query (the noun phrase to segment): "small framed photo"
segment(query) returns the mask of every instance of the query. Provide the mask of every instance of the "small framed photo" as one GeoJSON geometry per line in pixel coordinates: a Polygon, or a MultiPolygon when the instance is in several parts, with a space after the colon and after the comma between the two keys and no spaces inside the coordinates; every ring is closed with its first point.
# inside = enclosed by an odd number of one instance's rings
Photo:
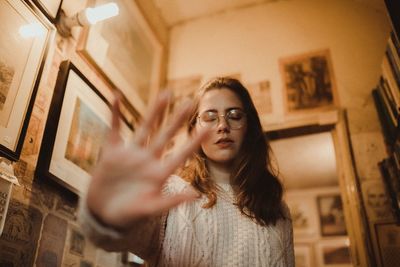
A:
{"type": "Polygon", "coordinates": [[[341,239],[336,239],[322,240],[315,244],[316,251],[315,249],[316,253],[317,266],[322,267],[349,267],[353,266],[352,263],[350,249],[349,245],[350,243],[348,238],[339,238],[341,239]]]}
{"type": "MultiPolygon", "coordinates": [[[[55,180],[72,191],[79,194],[86,188],[90,180],[90,171],[97,162],[108,133],[111,128],[111,116],[110,101],[96,89],[78,69],[70,61],[63,61],[60,67],[55,90],[52,100],[49,113],[46,124],[42,145],[40,150],[36,173],[36,177],[48,177],[55,180]]],[[[123,123],[121,123],[121,136],[127,143],[131,136],[132,128],[122,116],[123,123]]]]}
{"type": "Polygon", "coordinates": [[[379,259],[381,263],[381,266],[386,267],[390,267],[399,265],[400,259],[400,226],[393,223],[384,223],[380,224],[375,224],[375,233],[376,235],[379,254],[379,259]]]}
{"type": "Polygon", "coordinates": [[[54,40],[55,32],[54,26],[28,1],[16,0],[2,0],[0,3],[0,16],[1,20],[0,29],[1,33],[0,40],[0,156],[3,156],[13,161],[17,161],[20,156],[22,147],[26,134],[29,119],[31,114],[44,65],[50,43],[54,40]]]}
{"type": "Polygon", "coordinates": [[[317,238],[319,234],[319,226],[317,206],[315,200],[315,196],[311,194],[303,193],[296,193],[288,192],[286,198],[286,202],[289,207],[292,219],[293,229],[295,239],[299,238],[303,239],[308,238],[317,238]]]}
{"type": "Polygon", "coordinates": [[[338,98],[330,54],[329,50],[322,50],[284,58],[280,59],[280,70],[283,78],[284,92],[284,100],[286,113],[294,113],[308,111],[321,111],[335,108],[338,104],[338,98]]]}
{"type": "Polygon", "coordinates": [[[55,23],[58,18],[60,13],[61,7],[63,0],[33,0],[38,7],[45,15],[51,22],[55,23]]]}
{"type": "MultiPolygon", "coordinates": [[[[80,39],[78,47],[78,52],[102,74],[108,82],[123,92],[123,93],[136,109],[143,115],[146,105],[153,96],[151,94],[157,91],[159,86],[162,52],[162,46],[135,2],[137,1],[113,0],[119,7],[119,15],[104,22],[100,22],[84,30],[80,39]]],[[[96,6],[109,2],[108,0],[92,0],[89,5],[96,6]]]]}
{"type": "Polygon", "coordinates": [[[345,221],[344,216],[343,205],[342,200],[340,194],[329,194],[325,195],[318,195],[317,198],[318,209],[320,221],[321,235],[323,236],[346,235],[347,233],[345,221]]]}
{"type": "Polygon", "coordinates": [[[303,244],[295,244],[294,246],[294,250],[296,267],[311,267],[315,266],[313,264],[312,258],[313,260],[313,252],[312,247],[311,245],[303,244]]]}

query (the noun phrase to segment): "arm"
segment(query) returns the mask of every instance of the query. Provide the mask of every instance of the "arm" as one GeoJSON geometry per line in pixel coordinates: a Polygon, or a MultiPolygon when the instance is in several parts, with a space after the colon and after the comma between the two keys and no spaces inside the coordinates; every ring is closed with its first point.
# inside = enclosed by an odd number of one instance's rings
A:
{"type": "Polygon", "coordinates": [[[292,267],[296,266],[295,265],[294,249],[293,240],[293,230],[292,221],[289,208],[288,207],[285,202],[284,204],[283,202],[283,209],[286,217],[285,221],[284,232],[284,241],[285,261],[285,266],[292,267]]]}

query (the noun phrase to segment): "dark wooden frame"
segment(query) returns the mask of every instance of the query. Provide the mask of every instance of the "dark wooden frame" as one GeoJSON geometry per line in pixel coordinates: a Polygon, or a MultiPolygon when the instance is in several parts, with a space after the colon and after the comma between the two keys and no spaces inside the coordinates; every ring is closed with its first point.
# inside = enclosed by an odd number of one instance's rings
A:
{"type": "MultiPolygon", "coordinates": [[[[51,22],[55,24],[58,20],[60,16],[61,7],[64,0],[56,0],[58,1],[59,1],[58,8],[56,14],[51,14],[49,10],[41,0],[33,0],[33,1],[41,11],[51,22]]],[[[54,1],[56,1],[55,0],[51,0],[54,1]]]]}

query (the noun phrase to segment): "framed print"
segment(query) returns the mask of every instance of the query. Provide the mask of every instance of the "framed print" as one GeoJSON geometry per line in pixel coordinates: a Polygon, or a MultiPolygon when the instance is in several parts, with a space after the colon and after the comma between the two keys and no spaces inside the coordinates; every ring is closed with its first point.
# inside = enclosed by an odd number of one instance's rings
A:
{"type": "MultiPolygon", "coordinates": [[[[160,72],[160,65],[162,53],[162,47],[134,1],[118,0],[114,1],[119,7],[119,15],[103,22],[100,22],[83,32],[79,47],[79,52],[90,62],[97,68],[111,84],[120,89],[137,110],[142,114],[151,96],[150,94],[158,89],[160,72]]],[[[92,1],[94,6],[100,5],[109,1],[103,0],[92,1]]]]}
{"type": "Polygon", "coordinates": [[[38,7],[45,15],[51,22],[55,23],[57,18],[58,18],[61,7],[63,0],[33,0],[38,7]]]}
{"type": "Polygon", "coordinates": [[[386,223],[382,224],[375,224],[375,232],[377,239],[377,243],[379,252],[379,256],[381,264],[381,266],[386,267],[398,266],[400,259],[400,226],[393,223],[386,223]]]}
{"type": "Polygon", "coordinates": [[[342,200],[340,194],[330,194],[326,195],[321,195],[317,196],[318,209],[320,221],[321,235],[323,236],[342,235],[346,235],[347,233],[345,222],[344,215],[342,200]]]}
{"type": "Polygon", "coordinates": [[[374,179],[372,180],[368,180],[362,181],[361,185],[363,198],[364,202],[364,206],[369,220],[373,222],[393,220],[394,218],[391,209],[390,201],[390,197],[386,190],[384,183],[381,179],[374,179]]]}
{"type": "Polygon", "coordinates": [[[26,1],[16,0],[2,0],[0,3],[0,19],[1,17],[0,30],[1,34],[0,39],[0,155],[14,161],[18,160],[21,152],[23,141],[25,137],[29,119],[33,106],[45,60],[50,42],[54,39],[55,29],[48,20],[41,15],[40,12],[26,1]]]}
{"type": "MultiPolygon", "coordinates": [[[[61,65],[45,128],[43,140],[39,155],[36,173],[36,177],[48,177],[55,180],[72,191],[78,194],[84,190],[88,184],[90,177],[89,173],[92,168],[97,162],[99,158],[103,144],[110,129],[111,117],[110,103],[87,79],[73,64],[68,61],[64,61],[61,65]]],[[[126,141],[128,141],[132,132],[126,121],[126,119],[122,118],[125,123],[121,123],[121,137],[126,141]]]]}
{"type": "Polygon", "coordinates": [[[349,245],[350,243],[347,238],[336,239],[324,240],[319,241],[316,245],[316,254],[317,266],[322,267],[349,267],[353,266],[352,264],[349,245]]]}
{"type": "Polygon", "coordinates": [[[303,111],[314,111],[331,109],[337,106],[338,99],[337,92],[329,50],[321,50],[323,51],[312,52],[290,57],[280,59],[280,70],[283,78],[284,94],[285,109],[287,113],[303,111]]]}
{"type": "Polygon", "coordinates": [[[302,193],[298,192],[298,193],[287,192],[286,202],[290,209],[292,219],[293,229],[295,239],[300,238],[317,238],[319,233],[318,213],[315,200],[315,196],[306,192],[302,193]]]}
{"type": "Polygon", "coordinates": [[[294,247],[294,252],[296,267],[312,267],[314,266],[312,260],[313,257],[312,248],[310,245],[302,244],[295,244],[294,247]]]}

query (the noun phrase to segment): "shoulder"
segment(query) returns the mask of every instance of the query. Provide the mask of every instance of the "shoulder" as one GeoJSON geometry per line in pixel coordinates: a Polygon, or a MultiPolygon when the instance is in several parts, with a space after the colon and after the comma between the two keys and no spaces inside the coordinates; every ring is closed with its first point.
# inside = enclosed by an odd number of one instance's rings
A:
{"type": "Polygon", "coordinates": [[[166,182],[164,190],[166,194],[175,194],[183,192],[187,189],[191,187],[190,183],[184,180],[184,179],[177,175],[171,175],[166,182]]]}

